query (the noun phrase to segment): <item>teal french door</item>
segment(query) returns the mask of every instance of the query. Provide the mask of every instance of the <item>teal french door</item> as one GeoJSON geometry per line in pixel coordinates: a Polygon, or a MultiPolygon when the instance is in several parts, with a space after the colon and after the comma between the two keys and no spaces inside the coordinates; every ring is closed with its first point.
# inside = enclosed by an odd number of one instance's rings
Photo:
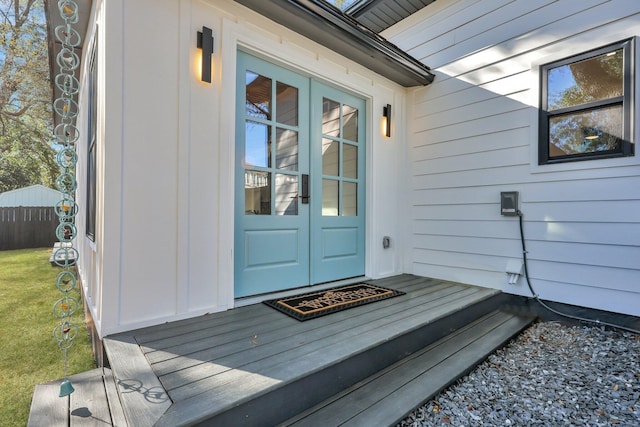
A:
{"type": "Polygon", "coordinates": [[[363,275],[365,243],[365,102],[361,99],[242,52],[238,52],[236,118],[234,267],[235,275],[235,298],[306,286],[363,275]]]}
{"type": "Polygon", "coordinates": [[[310,131],[311,135],[312,193],[315,197],[311,209],[311,283],[315,284],[364,275],[365,229],[365,101],[312,80],[311,85],[311,117],[310,131]]]}

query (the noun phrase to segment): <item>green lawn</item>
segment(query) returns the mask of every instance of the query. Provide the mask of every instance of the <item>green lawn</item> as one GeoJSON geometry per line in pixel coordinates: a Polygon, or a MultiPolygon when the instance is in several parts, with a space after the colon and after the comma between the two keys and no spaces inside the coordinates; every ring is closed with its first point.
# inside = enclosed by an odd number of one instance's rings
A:
{"type": "MultiPolygon", "coordinates": [[[[52,267],[49,262],[51,248],[0,251],[0,426],[24,426],[27,422],[34,385],[64,377],[64,355],[53,338],[52,331],[59,321],[52,313],[53,304],[63,295],[56,288],[56,278],[60,269],[52,267]]],[[[80,331],[69,351],[68,375],[95,368],[89,336],[83,321],[84,314],[79,310],[72,320],[80,326],[80,331]]]]}

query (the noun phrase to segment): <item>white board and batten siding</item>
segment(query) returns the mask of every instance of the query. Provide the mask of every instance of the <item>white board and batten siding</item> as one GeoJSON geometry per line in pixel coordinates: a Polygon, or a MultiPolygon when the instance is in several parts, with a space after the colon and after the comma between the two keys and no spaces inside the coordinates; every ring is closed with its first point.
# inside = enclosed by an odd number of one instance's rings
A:
{"type": "MultiPolygon", "coordinates": [[[[439,0],[384,33],[393,42],[436,70],[437,76],[433,85],[412,91],[408,103],[407,194],[410,216],[405,267],[407,272],[505,290],[514,294],[530,295],[523,278],[515,285],[508,285],[505,270],[508,261],[522,256],[517,217],[500,216],[500,191],[519,191],[532,285],[543,299],[640,316],[640,152],[631,157],[539,166],[537,160],[537,116],[539,65],[640,35],[640,3],[636,0],[439,0]]],[[[638,123],[638,102],[637,89],[634,119],[638,123]]],[[[640,71],[636,65],[636,87],[640,87],[640,71]]],[[[634,141],[639,141],[639,126],[635,127],[634,141]]]]}
{"type": "MultiPolygon", "coordinates": [[[[97,30],[98,51],[98,99],[105,97],[98,110],[97,189],[97,221],[95,242],[78,238],[79,265],[90,310],[100,336],[234,308],[233,262],[235,133],[236,52],[241,49],[299,73],[353,92],[367,101],[367,171],[378,170],[367,179],[367,276],[376,278],[401,274],[400,246],[395,244],[400,233],[397,171],[401,169],[403,129],[399,126],[392,138],[384,138],[378,128],[383,105],[394,104],[394,117],[403,118],[405,89],[231,0],[96,0],[82,59],[86,62],[97,30]],[[200,82],[197,33],[206,25],[215,33],[212,84],[200,82]],[[153,48],[141,49],[129,40],[142,39],[154,33],[153,48]],[[382,249],[382,236],[392,236],[392,247],[382,249]]],[[[83,225],[84,188],[82,182],[79,189],[80,221],[83,225]]],[[[87,107],[87,94],[83,88],[80,98],[81,111],[87,107]]],[[[86,134],[86,119],[79,124],[81,136],[86,134]]],[[[79,152],[80,159],[86,158],[86,151],[79,152]]],[[[80,177],[86,169],[79,164],[80,177]]]]}

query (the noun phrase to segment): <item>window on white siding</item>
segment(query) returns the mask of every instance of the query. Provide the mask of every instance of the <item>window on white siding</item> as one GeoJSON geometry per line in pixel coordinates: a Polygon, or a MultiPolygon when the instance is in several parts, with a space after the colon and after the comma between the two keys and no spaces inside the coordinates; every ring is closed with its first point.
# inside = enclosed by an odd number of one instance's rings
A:
{"type": "Polygon", "coordinates": [[[539,164],[628,156],[634,154],[631,114],[632,109],[634,72],[632,65],[633,40],[621,42],[541,66],[541,86],[539,125],[539,164]]]}
{"type": "Polygon", "coordinates": [[[97,185],[96,166],[97,114],[97,59],[96,48],[97,44],[95,42],[90,60],[87,84],[88,94],[88,107],[87,164],[86,199],[86,234],[91,240],[95,240],[96,218],[96,187],[97,185]]]}

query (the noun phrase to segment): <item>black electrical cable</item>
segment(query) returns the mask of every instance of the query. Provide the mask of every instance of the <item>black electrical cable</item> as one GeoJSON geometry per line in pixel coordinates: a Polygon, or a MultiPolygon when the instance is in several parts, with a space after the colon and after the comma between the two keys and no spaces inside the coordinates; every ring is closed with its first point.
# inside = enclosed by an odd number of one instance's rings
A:
{"type": "Polygon", "coordinates": [[[526,250],[523,226],[523,213],[518,209],[517,214],[519,218],[520,235],[521,239],[524,269],[525,277],[527,284],[532,295],[531,298],[534,298],[537,302],[548,310],[560,316],[580,321],[607,326],[636,334],[640,334],[640,330],[637,330],[623,326],[609,323],[598,320],[585,318],[571,315],[558,311],[550,307],[541,300],[534,290],[531,284],[528,271],[527,250],[526,250]]]}

